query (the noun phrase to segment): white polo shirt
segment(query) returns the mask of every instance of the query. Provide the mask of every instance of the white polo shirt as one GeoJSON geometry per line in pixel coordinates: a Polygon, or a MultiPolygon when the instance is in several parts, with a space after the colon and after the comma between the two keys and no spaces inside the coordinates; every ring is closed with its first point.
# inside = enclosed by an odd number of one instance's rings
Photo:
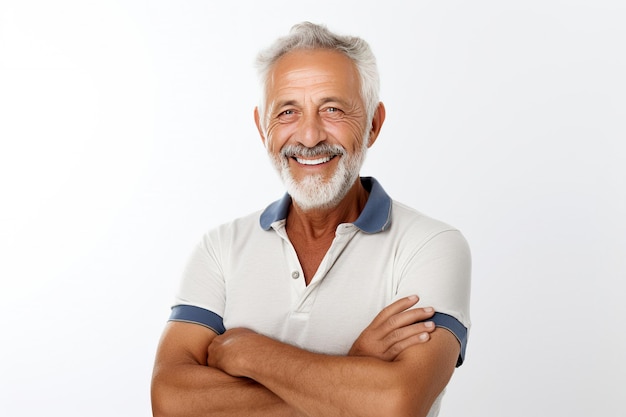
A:
{"type": "Polygon", "coordinates": [[[365,207],[356,222],[338,225],[334,240],[309,285],[305,285],[303,271],[285,229],[286,217],[291,200],[288,195],[261,211],[220,226],[206,234],[192,255],[185,270],[170,320],[190,322],[206,326],[221,334],[228,328],[244,327],[273,338],[314,352],[345,355],[361,332],[385,306],[402,297],[417,294],[420,298],[419,306],[433,306],[436,312],[433,322],[452,331],[461,343],[461,352],[457,366],[463,362],[469,326],[470,252],[466,241],[458,230],[392,200],[374,178],[361,178],[362,183],[370,193],[365,207]]]}

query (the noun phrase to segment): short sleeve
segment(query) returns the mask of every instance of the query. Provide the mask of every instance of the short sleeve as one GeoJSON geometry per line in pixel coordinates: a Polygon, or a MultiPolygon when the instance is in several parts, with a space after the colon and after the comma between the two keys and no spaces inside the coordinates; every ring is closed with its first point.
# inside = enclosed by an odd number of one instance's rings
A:
{"type": "Polygon", "coordinates": [[[468,243],[458,230],[450,229],[434,233],[422,242],[414,246],[411,252],[406,256],[397,290],[397,298],[417,293],[420,298],[418,306],[430,306],[434,308],[436,313],[432,319],[438,327],[446,328],[456,336],[461,346],[461,351],[457,363],[457,367],[461,365],[465,357],[469,329],[471,325],[469,312],[471,269],[471,256],[468,243]]]}
{"type": "Polygon", "coordinates": [[[186,265],[174,303],[169,321],[181,321],[199,324],[209,328],[220,334],[224,332],[223,318],[225,306],[225,291],[224,276],[221,265],[218,246],[213,243],[211,235],[207,233],[193,251],[186,265]]]}

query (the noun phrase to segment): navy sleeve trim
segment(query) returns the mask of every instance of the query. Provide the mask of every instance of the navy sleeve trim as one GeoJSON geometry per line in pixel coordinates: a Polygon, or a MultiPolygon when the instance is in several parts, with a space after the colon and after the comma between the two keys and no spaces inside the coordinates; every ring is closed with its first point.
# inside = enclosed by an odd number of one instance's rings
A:
{"type": "Polygon", "coordinates": [[[206,309],[194,306],[186,305],[178,305],[173,307],[169,320],[170,321],[176,321],[194,323],[204,326],[212,330],[218,334],[223,334],[225,330],[222,317],[206,309]]]}
{"type": "Polygon", "coordinates": [[[456,367],[459,367],[463,362],[465,358],[465,353],[467,344],[468,334],[467,328],[460,323],[457,319],[452,316],[442,313],[437,313],[429,320],[434,322],[436,326],[444,328],[452,332],[458,340],[461,346],[460,354],[457,360],[456,367]]]}

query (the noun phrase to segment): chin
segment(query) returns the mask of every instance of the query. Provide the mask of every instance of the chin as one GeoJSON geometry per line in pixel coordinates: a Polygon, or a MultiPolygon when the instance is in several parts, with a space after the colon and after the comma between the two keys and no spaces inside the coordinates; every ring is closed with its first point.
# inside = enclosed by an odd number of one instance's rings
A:
{"type": "Polygon", "coordinates": [[[325,180],[320,176],[314,176],[308,177],[300,181],[295,181],[287,172],[287,175],[282,175],[285,186],[292,199],[302,210],[306,211],[336,208],[346,195],[358,177],[353,175],[348,176],[337,173],[334,177],[329,180],[325,180]]]}

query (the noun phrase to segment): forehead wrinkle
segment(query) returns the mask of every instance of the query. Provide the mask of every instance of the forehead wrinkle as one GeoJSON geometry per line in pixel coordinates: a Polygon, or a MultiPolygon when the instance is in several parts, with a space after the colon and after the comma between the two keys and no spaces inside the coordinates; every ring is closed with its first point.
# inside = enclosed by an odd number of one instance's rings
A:
{"type": "Polygon", "coordinates": [[[312,86],[281,86],[270,94],[273,96],[271,101],[275,104],[280,106],[287,105],[303,105],[307,102],[312,102],[317,105],[322,105],[331,102],[335,102],[345,106],[360,98],[359,92],[353,92],[344,90],[343,86],[339,86],[330,83],[334,82],[332,81],[318,83],[312,86]]]}
{"type": "Polygon", "coordinates": [[[266,88],[266,101],[268,109],[275,109],[293,106],[304,108],[312,105],[317,107],[330,102],[337,102],[341,108],[349,110],[357,110],[362,99],[360,88],[359,75],[355,66],[344,56],[338,52],[320,51],[296,51],[288,54],[278,60],[270,71],[266,88]],[[322,62],[329,54],[339,58],[337,65],[317,65],[318,61],[311,62],[311,56],[322,56],[322,62]],[[338,66],[347,70],[337,73],[338,66]]]}

